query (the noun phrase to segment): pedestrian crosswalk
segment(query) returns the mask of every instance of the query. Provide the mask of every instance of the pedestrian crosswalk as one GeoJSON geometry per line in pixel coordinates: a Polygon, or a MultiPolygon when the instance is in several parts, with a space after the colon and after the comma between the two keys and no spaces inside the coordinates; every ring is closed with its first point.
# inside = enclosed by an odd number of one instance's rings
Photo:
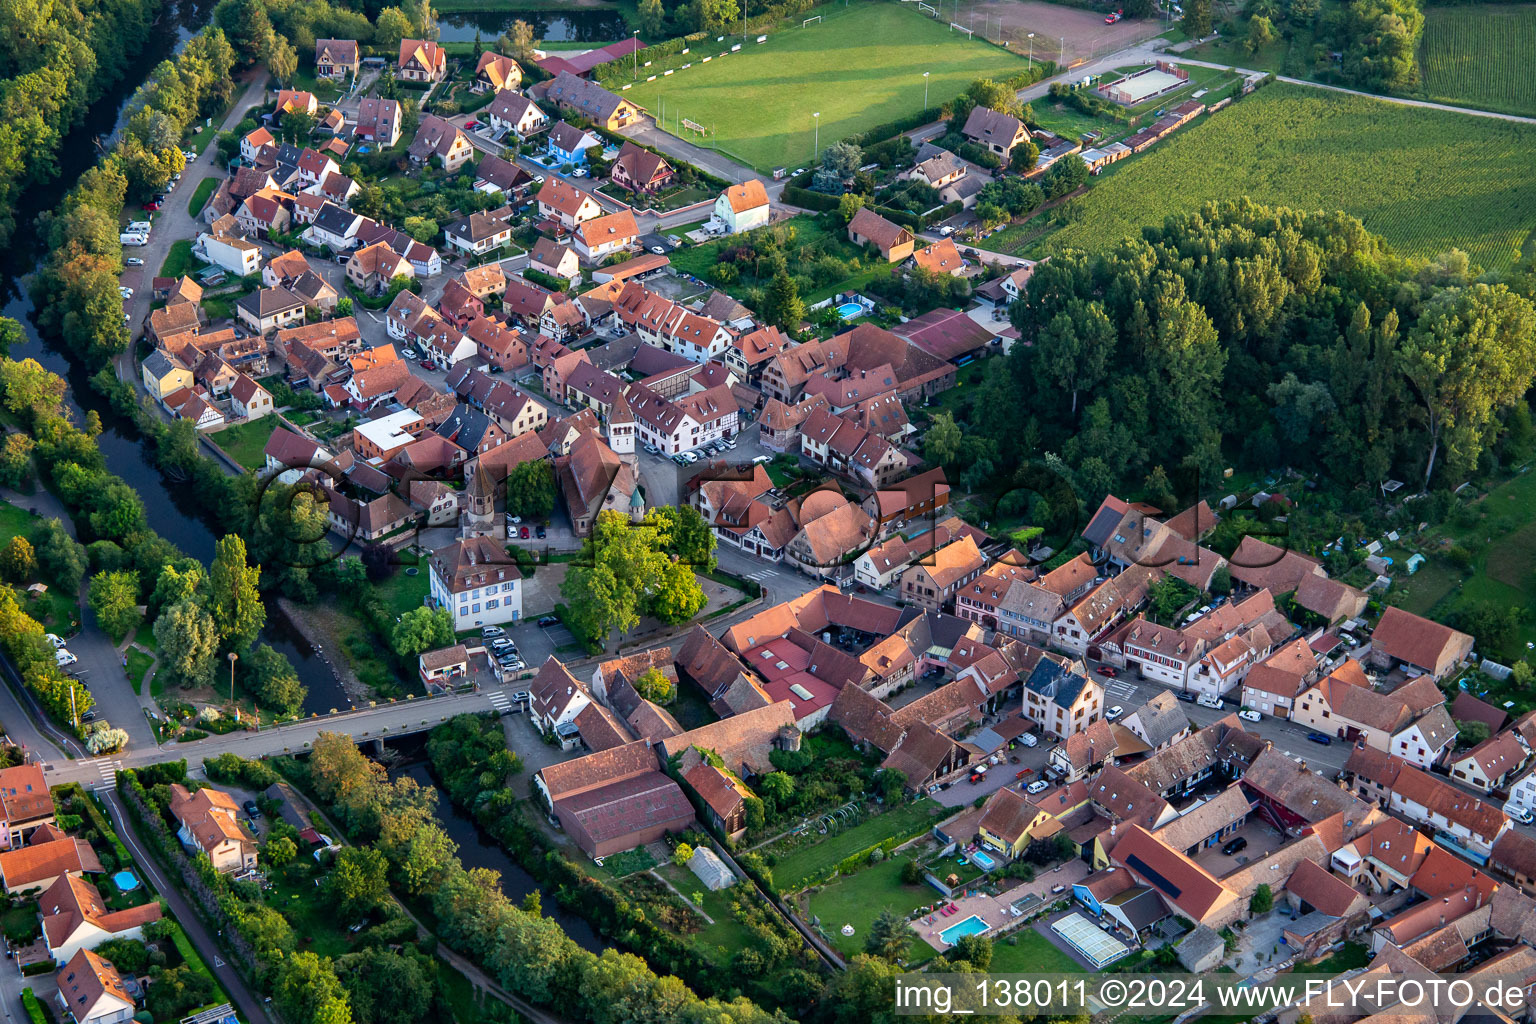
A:
{"type": "Polygon", "coordinates": [[[1124,700],[1133,699],[1136,695],[1136,690],[1133,684],[1122,681],[1115,681],[1106,685],[1105,689],[1108,697],[1124,700]]]}
{"type": "Polygon", "coordinates": [[[504,690],[495,690],[488,693],[489,698],[495,711],[500,715],[504,715],[510,712],[512,706],[512,702],[504,690]]]}
{"type": "Polygon", "coordinates": [[[116,772],[122,768],[121,760],[108,757],[103,757],[92,762],[99,775],[99,779],[91,783],[89,788],[97,791],[114,788],[116,772]]]}
{"type": "Polygon", "coordinates": [[[777,575],[776,570],[769,568],[750,573],[745,574],[745,578],[751,579],[760,583],[773,578],[777,575]]]}

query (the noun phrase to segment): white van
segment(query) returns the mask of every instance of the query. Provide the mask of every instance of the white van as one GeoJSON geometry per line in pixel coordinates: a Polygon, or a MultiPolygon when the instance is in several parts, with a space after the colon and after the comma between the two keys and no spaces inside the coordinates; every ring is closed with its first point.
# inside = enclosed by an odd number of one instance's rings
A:
{"type": "Polygon", "coordinates": [[[147,220],[129,222],[125,230],[132,233],[149,233],[152,229],[152,222],[147,220]]]}
{"type": "Polygon", "coordinates": [[[1197,697],[1196,703],[1200,706],[1216,710],[1220,710],[1223,706],[1222,702],[1219,698],[1206,694],[1202,694],[1197,697]]]}
{"type": "Polygon", "coordinates": [[[127,246],[141,247],[148,244],[149,239],[146,234],[138,233],[125,233],[120,233],[120,244],[127,246]]]}
{"type": "Polygon", "coordinates": [[[1039,739],[1032,733],[1024,733],[1020,735],[1019,740],[1024,746],[1032,748],[1038,745],[1039,739]]]}

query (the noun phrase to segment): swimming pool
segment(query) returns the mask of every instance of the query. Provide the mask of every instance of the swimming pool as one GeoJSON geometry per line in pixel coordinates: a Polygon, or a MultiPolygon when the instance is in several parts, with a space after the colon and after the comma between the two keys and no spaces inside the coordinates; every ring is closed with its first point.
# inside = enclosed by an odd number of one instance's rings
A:
{"type": "Polygon", "coordinates": [[[132,872],[125,870],[121,870],[112,875],[112,881],[120,892],[131,892],[139,886],[140,882],[132,872]]]}
{"type": "Polygon", "coordinates": [[[949,945],[953,945],[961,937],[980,934],[988,931],[990,926],[980,917],[975,914],[943,930],[940,935],[944,942],[949,945]]]}
{"type": "Polygon", "coordinates": [[[863,307],[858,302],[847,302],[836,307],[836,311],[841,319],[845,321],[850,320],[864,313],[863,307]]]}
{"type": "Polygon", "coordinates": [[[979,850],[971,853],[971,859],[974,864],[985,871],[991,871],[996,865],[996,861],[986,853],[979,850]]]}

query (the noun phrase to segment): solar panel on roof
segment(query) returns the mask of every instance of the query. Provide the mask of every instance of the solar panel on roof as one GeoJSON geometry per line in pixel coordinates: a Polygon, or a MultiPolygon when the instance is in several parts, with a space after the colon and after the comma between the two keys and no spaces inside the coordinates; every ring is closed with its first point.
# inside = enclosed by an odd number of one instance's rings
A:
{"type": "Polygon", "coordinates": [[[1131,854],[1127,859],[1127,864],[1138,873],[1145,877],[1156,887],[1167,894],[1170,898],[1177,899],[1181,894],[1181,888],[1169,880],[1159,872],[1149,866],[1139,855],[1131,854]]]}

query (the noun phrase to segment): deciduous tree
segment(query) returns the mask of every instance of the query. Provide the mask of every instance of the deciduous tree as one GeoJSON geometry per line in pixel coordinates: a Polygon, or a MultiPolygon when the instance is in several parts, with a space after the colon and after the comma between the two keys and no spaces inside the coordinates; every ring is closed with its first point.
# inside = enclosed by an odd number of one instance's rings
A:
{"type": "Polygon", "coordinates": [[[101,572],[92,577],[89,595],[89,603],[101,627],[115,642],[119,642],[143,621],[138,606],[139,578],[135,572],[129,571],[101,572]]]}
{"type": "Polygon", "coordinates": [[[240,652],[247,651],[265,624],[265,611],[258,588],[261,567],[248,565],[245,541],[237,534],[229,534],[217,542],[214,557],[208,572],[207,608],[218,631],[220,639],[228,649],[240,652]]]}

